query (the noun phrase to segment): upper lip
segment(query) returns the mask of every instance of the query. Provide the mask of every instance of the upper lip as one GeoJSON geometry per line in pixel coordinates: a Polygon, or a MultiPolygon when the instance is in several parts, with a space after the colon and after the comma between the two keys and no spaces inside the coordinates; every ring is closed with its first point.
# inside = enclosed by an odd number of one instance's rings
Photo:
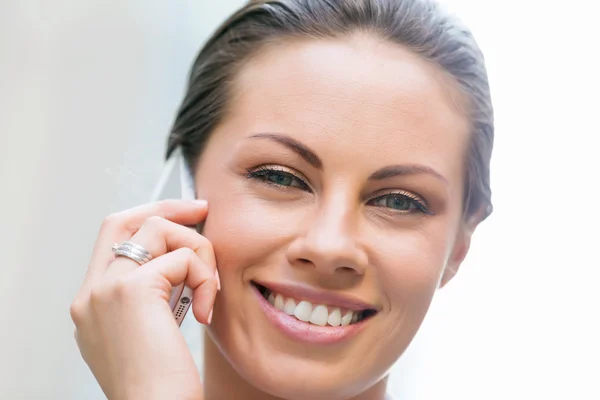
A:
{"type": "Polygon", "coordinates": [[[271,291],[286,297],[291,297],[298,300],[307,300],[314,304],[320,304],[332,306],[354,311],[358,311],[371,310],[378,311],[378,307],[351,296],[337,293],[314,289],[310,287],[302,285],[282,283],[264,282],[255,280],[254,283],[264,287],[271,291]]]}

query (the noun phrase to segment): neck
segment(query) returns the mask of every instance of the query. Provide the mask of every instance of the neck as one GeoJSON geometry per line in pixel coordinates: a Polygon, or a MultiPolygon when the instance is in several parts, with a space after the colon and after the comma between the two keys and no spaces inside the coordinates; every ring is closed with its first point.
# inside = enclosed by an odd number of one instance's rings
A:
{"type": "MultiPolygon", "coordinates": [[[[264,392],[249,383],[235,371],[231,365],[223,355],[206,332],[204,335],[204,384],[205,400],[282,400],[264,392]]],[[[387,384],[387,376],[370,388],[361,394],[348,400],[384,400],[387,384]]]]}

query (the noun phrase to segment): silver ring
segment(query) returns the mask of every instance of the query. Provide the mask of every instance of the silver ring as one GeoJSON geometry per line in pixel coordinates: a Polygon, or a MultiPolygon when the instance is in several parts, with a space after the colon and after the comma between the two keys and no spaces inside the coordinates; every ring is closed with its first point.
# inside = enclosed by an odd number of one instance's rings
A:
{"type": "Polygon", "coordinates": [[[111,247],[111,249],[116,256],[123,256],[131,259],[135,261],[140,265],[142,265],[152,260],[152,256],[144,247],[134,243],[130,241],[126,241],[121,244],[114,243],[111,247]]]}

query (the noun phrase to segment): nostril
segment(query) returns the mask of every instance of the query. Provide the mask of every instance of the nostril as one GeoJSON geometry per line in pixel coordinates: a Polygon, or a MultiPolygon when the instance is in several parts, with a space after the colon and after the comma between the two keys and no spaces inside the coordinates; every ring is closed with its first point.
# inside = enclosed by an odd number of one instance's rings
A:
{"type": "Polygon", "coordinates": [[[301,258],[299,259],[298,260],[298,261],[304,264],[311,264],[311,261],[307,259],[301,258]]]}
{"type": "Polygon", "coordinates": [[[350,272],[354,271],[354,268],[348,267],[339,267],[340,270],[345,271],[350,271],[350,272]]]}

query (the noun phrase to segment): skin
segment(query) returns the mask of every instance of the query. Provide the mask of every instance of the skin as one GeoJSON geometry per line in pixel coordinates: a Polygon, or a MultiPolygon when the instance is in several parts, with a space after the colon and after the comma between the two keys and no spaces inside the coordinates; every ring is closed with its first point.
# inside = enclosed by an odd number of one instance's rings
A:
{"type": "Polygon", "coordinates": [[[109,399],[332,399],[384,399],[389,368],[400,357],[418,330],[437,288],[450,281],[466,254],[477,219],[462,219],[465,162],[469,140],[465,103],[452,80],[435,67],[400,46],[366,35],[355,35],[344,39],[291,41],[267,47],[243,67],[235,79],[228,113],[208,142],[196,168],[197,196],[207,202],[166,201],[149,204],[108,216],[101,227],[84,281],[70,308],[80,353],[109,399]],[[254,279],[266,283],[295,284],[359,299],[376,311],[357,335],[332,345],[300,343],[284,334],[266,319],[252,285],[254,279]],[[168,304],[171,288],[185,282],[193,291],[193,312],[196,319],[207,326],[204,386],[197,373],[193,359],[168,304]],[[110,245],[129,240],[144,247],[154,258],[141,266],[127,257],[114,257],[110,245]],[[204,221],[203,235],[187,227],[204,221]]]}
{"type": "MultiPolygon", "coordinates": [[[[343,39],[286,41],[280,45],[270,45],[243,67],[236,78],[227,116],[211,137],[196,169],[197,196],[208,200],[209,210],[203,233],[213,245],[223,289],[218,293],[205,347],[205,392],[208,399],[265,399],[278,397],[290,399],[383,399],[388,370],[406,349],[424,318],[436,289],[446,283],[455,273],[466,254],[475,223],[462,220],[465,162],[469,140],[469,123],[463,100],[451,79],[434,66],[400,46],[366,35],[356,35],[343,39]],[[251,287],[252,280],[298,284],[349,295],[375,306],[379,310],[359,335],[344,343],[326,346],[301,343],[288,338],[268,322],[251,287]],[[310,187],[280,187],[267,179],[248,178],[248,171],[263,165],[290,173],[310,187]],[[431,214],[401,211],[385,205],[390,193],[402,193],[425,201],[431,214]],[[385,167],[417,165],[436,172],[414,171],[371,181],[370,176],[385,167]],[[319,169],[280,141],[290,138],[310,149],[323,162],[319,169]]],[[[279,172],[268,176],[289,183],[279,172]]]]}

